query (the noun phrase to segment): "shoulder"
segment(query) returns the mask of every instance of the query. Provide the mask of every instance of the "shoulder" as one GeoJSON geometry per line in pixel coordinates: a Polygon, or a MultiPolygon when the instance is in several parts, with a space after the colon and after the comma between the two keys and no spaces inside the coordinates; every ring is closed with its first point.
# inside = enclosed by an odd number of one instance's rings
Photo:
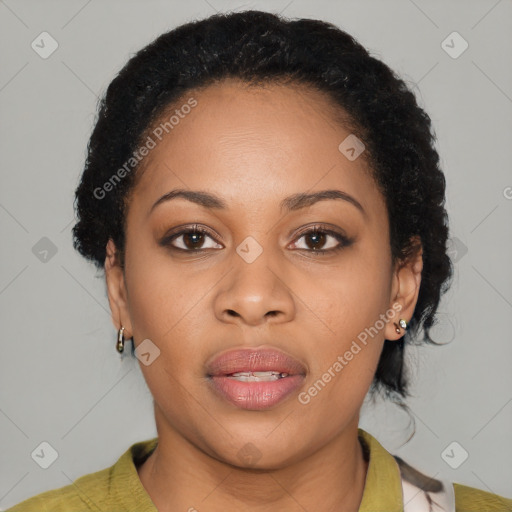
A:
{"type": "Polygon", "coordinates": [[[512,512],[512,499],[475,488],[456,483],[453,483],[456,503],[456,512],[512,512]]]}
{"type": "Polygon", "coordinates": [[[74,512],[88,512],[92,510],[96,511],[105,504],[105,499],[108,493],[106,483],[109,479],[109,474],[111,467],[97,472],[88,474],[81,477],[71,484],[59,488],[46,491],[25,500],[10,508],[5,512],[68,512],[72,510],[74,512]]]}
{"type": "Polygon", "coordinates": [[[512,512],[512,499],[476,488],[445,480],[438,480],[422,473],[399,457],[393,456],[398,464],[401,473],[405,504],[413,502],[409,510],[428,510],[430,501],[441,503],[448,510],[453,510],[453,504],[455,500],[455,512],[512,512]]]}
{"type": "Polygon", "coordinates": [[[140,482],[135,465],[140,463],[153,451],[157,444],[158,438],[138,442],[130,446],[112,466],[85,475],[75,480],[71,484],[55,489],[49,490],[27,499],[10,508],[5,512],[82,512],[97,511],[119,512],[127,510],[150,511],[152,512],[156,510],[140,482]]]}

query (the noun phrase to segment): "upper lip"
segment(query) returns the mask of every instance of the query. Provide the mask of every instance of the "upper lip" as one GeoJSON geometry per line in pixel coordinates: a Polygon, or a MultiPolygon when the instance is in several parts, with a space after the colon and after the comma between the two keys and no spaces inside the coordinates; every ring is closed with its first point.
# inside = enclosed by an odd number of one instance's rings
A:
{"type": "Polygon", "coordinates": [[[238,349],[233,349],[222,353],[210,361],[206,366],[208,376],[212,376],[229,375],[233,373],[242,372],[274,371],[291,375],[305,375],[306,369],[304,365],[296,359],[278,349],[272,348],[261,348],[255,349],[242,348],[238,349]]]}

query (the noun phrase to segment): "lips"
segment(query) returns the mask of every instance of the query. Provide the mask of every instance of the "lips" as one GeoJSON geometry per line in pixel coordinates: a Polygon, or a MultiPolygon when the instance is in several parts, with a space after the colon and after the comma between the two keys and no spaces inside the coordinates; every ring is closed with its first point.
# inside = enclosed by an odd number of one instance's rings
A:
{"type": "Polygon", "coordinates": [[[261,411],[276,406],[292,395],[304,383],[306,372],[305,366],[297,360],[281,351],[271,348],[262,348],[258,349],[245,349],[233,350],[219,355],[206,365],[208,381],[215,394],[238,408],[248,410],[261,411]]]}
{"type": "Polygon", "coordinates": [[[275,372],[279,374],[296,375],[306,375],[306,369],[303,364],[296,359],[276,349],[270,348],[262,349],[242,349],[232,350],[219,355],[206,365],[208,376],[225,376],[237,373],[268,372],[275,372]]]}

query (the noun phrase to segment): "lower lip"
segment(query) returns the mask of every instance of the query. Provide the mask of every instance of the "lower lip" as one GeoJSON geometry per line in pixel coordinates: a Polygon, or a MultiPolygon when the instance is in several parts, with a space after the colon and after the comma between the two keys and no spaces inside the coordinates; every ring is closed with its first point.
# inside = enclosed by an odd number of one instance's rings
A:
{"type": "Polygon", "coordinates": [[[224,376],[211,376],[209,379],[216,391],[231,403],[239,408],[251,410],[263,410],[272,407],[285,399],[295,390],[300,387],[305,377],[301,375],[293,375],[273,381],[249,382],[243,382],[224,376]]]}

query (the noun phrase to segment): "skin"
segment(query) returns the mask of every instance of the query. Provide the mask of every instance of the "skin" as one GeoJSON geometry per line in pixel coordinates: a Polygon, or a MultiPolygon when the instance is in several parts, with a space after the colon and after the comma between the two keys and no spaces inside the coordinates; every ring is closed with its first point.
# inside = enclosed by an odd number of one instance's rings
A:
{"type": "MultiPolygon", "coordinates": [[[[410,320],[417,302],[422,270],[421,250],[409,261],[392,266],[386,205],[368,171],[364,155],[350,162],[337,148],[351,132],[331,117],[332,105],[324,95],[305,88],[275,85],[251,89],[232,79],[191,94],[199,103],[146,157],[143,173],[130,198],[127,215],[125,269],[120,267],[114,242],[108,241],[105,267],[109,301],[115,327],[125,326],[125,338],[133,337],[136,347],[148,337],[161,352],[151,365],[139,365],[153,397],[159,445],[152,455],[138,468],[139,477],[158,510],[241,511],[357,511],[362,498],[367,469],[357,432],[360,409],[375,372],[384,341],[400,339],[393,324],[400,318],[410,320]],[[284,401],[265,411],[241,410],[215,394],[208,385],[204,363],[216,354],[234,347],[277,347],[302,362],[308,368],[303,386],[284,401]],[[357,336],[394,305],[402,309],[306,406],[298,401],[297,394],[310,388],[356,340],[357,336]],[[348,201],[327,199],[293,212],[279,211],[280,201],[289,195],[328,189],[340,189],[357,199],[365,210],[364,214],[348,201]],[[172,228],[184,225],[191,229],[195,223],[214,231],[194,244],[205,251],[184,253],[158,244],[172,228]],[[221,197],[229,207],[225,210],[208,209],[181,198],[162,203],[149,214],[152,204],[173,188],[208,191],[221,197]],[[339,242],[328,234],[322,243],[298,234],[302,228],[325,222],[355,240],[337,252],[315,255],[312,248],[334,248],[339,242]],[[248,235],[256,239],[264,252],[249,265],[235,250],[248,235]],[[246,463],[237,453],[250,442],[261,455],[255,464],[246,463]]],[[[187,234],[172,241],[176,247],[195,247],[187,234]]]]}

